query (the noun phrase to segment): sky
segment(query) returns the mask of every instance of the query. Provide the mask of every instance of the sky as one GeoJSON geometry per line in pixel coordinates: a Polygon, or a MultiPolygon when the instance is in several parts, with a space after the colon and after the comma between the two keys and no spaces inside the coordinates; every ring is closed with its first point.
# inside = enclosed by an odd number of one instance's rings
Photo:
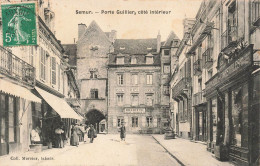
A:
{"type": "Polygon", "coordinates": [[[131,39],[156,38],[159,31],[161,35],[162,41],[166,40],[170,32],[174,31],[181,40],[183,36],[183,18],[194,18],[196,15],[202,0],[50,0],[52,8],[55,13],[55,33],[58,40],[61,40],[62,44],[67,44],[74,43],[74,37],[77,42],[78,30],[78,24],[82,23],[88,26],[94,19],[104,32],[108,32],[112,30],[117,30],[117,38],[131,39]],[[170,11],[170,14],[149,14],[150,10],[159,10],[170,11]],[[117,10],[121,11],[124,10],[135,11],[137,15],[129,14],[117,14],[117,10]],[[92,11],[94,14],[76,14],[76,10],[81,11],[92,11]],[[114,14],[101,14],[101,10],[108,11],[114,11],[114,14]],[[138,14],[139,11],[148,11],[148,14],[138,14]]]}

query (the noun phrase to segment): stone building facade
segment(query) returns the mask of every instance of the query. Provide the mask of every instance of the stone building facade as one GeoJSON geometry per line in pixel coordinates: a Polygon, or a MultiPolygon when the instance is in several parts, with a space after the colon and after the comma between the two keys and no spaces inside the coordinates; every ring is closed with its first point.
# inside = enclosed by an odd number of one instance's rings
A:
{"type": "Polygon", "coordinates": [[[158,38],[150,39],[116,39],[114,45],[114,51],[109,54],[108,75],[108,127],[108,131],[111,133],[117,133],[122,122],[124,122],[126,127],[127,133],[152,133],[161,131],[159,123],[161,118],[160,107],[160,74],[161,72],[159,51],[160,45],[157,50],[157,44],[160,44],[160,37],[158,34],[158,38]]]}
{"type": "MultiPolygon", "coordinates": [[[[86,115],[88,123],[95,124],[98,129],[99,122],[107,117],[107,83],[108,75],[107,71],[108,59],[108,53],[113,49],[112,45],[116,36],[116,31],[107,32],[103,32],[94,20],[88,27],[84,24],[79,24],[78,27],[77,55],[77,81],[78,79],[81,95],[81,101],[83,109],[83,113],[86,115]]],[[[104,125],[105,123],[101,123],[104,125]]]]}
{"type": "MultiPolygon", "coordinates": [[[[68,66],[67,60],[64,56],[64,51],[62,46],[54,34],[54,21],[55,15],[51,8],[51,3],[40,0],[31,2],[23,1],[20,2],[35,3],[38,10],[36,14],[38,42],[36,46],[26,46],[10,47],[6,48],[2,47],[2,36],[0,42],[0,57],[1,61],[0,68],[0,72],[1,76],[0,81],[1,85],[0,94],[0,133],[1,137],[0,142],[0,155],[5,155],[10,153],[27,151],[32,148],[30,136],[31,130],[40,127],[42,137],[41,142],[43,146],[54,144],[54,138],[50,137],[61,122],[65,123],[65,131],[68,137],[70,133],[70,122],[82,119],[66,102],[64,98],[72,97],[76,97],[78,92],[75,88],[68,86],[69,78],[65,72],[68,66]],[[72,91],[71,96],[67,91],[72,91]],[[8,91],[9,87],[13,90],[8,91]]],[[[1,1],[1,3],[14,3],[14,1],[1,1]]],[[[2,35],[2,23],[0,23],[0,31],[2,35]]]]}
{"type": "MultiPolygon", "coordinates": [[[[190,96],[192,107],[191,111],[192,117],[190,130],[191,134],[190,138],[194,141],[205,141],[207,150],[213,153],[220,160],[229,160],[238,165],[259,165],[259,121],[259,92],[259,62],[260,58],[259,49],[260,44],[259,39],[260,34],[259,27],[260,18],[259,15],[259,1],[235,0],[224,0],[220,1],[214,0],[202,2],[192,26],[183,39],[187,48],[182,51],[186,59],[190,59],[192,90],[190,96]]],[[[173,85],[172,97],[176,96],[173,85]]],[[[179,128],[176,128],[177,133],[179,128]]]]}

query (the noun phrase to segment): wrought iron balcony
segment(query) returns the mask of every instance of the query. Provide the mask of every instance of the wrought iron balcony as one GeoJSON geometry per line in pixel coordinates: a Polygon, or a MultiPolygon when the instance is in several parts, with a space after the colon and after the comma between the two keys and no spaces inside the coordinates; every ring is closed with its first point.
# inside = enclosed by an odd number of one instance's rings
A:
{"type": "Polygon", "coordinates": [[[222,33],[221,38],[221,48],[222,50],[229,46],[232,46],[233,44],[236,45],[237,43],[238,34],[237,33],[237,26],[235,25],[231,26],[229,26],[227,31],[226,29],[226,31],[222,33]]]}
{"type": "Polygon", "coordinates": [[[194,63],[193,65],[194,71],[193,75],[194,74],[196,76],[197,76],[202,74],[201,65],[202,62],[201,59],[197,59],[194,63]]]}
{"type": "Polygon", "coordinates": [[[204,67],[207,68],[211,67],[213,64],[213,58],[212,54],[213,48],[209,48],[202,54],[204,61],[204,67]]]}
{"type": "Polygon", "coordinates": [[[260,0],[254,0],[252,3],[252,24],[255,26],[260,26],[260,0]]]}
{"type": "Polygon", "coordinates": [[[200,91],[202,92],[195,93],[193,96],[193,106],[199,105],[205,103],[206,101],[204,96],[203,98],[204,92],[205,91],[200,91]]]}
{"type": "Polygon", "coordinates": [[[16,56],[9,51],[4,48],[0,46],[0,73],[6,76],[11,78],[28,85],[33,86],[35,85],[35,68],[26,62],[16,56]]]}
{"type": "Polygon", "coordinates": [[[172,95],[173,99],[180,95],[182,92],[190,88],[191,84],[191,77],[184,77],[180,79],[177,83],[172,89],[172,95]]]}

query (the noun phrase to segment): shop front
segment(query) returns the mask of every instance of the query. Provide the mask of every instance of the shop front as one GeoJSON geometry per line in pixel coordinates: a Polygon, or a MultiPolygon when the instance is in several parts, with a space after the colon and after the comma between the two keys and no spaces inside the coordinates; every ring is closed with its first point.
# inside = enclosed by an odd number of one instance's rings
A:
{"type": "Polygon", "coordinates": [[[29,147],[30,135],[27,131],[28,127],[32,120],[31,107],[32,104],[36,104],[41,103],[41,99],[32,94],[29,89],[21,86],[22,85],[15,84],[6,80],[0,79],[0,156],[5,155],[12,153],[27,151],[29,147]]]}
{"type": "MultiPolygon", "coordinates": [[[[254,117],[259,114],[253,112],[251,104],[254,93],[259,94],[259,87],[258,90],[254,88],[255,81],[252,81],[255,79],[252,73],[256,68],[253,62],[253,46],[249,45],[231,58],[227,60],[224,56],[220,55],[218,59],[218,73],[209,80],[206,84],[205,94],[208,104],[208,127],[209,125],[207,141],[208,139],[208,150],[215,153],[216,158],[223,160],[230,160],[238,165],[250,165],[252,162],[252,158],[255,153],[259,153],[257,149],[252,148],[252,141],[253,139],[252,134],[257,130],[251,125],[254,124],[259,123],[259,117],[254,117]]],[[[255,139],[259,141],[259,138],[255,139]]]]}
{"type": "Polygon", "coordinates": [[[43,100],[42,107],[42,116],[43,114],[42,123],[41,136],[43,145],[47,145],[50,149],[54,144],[56,148],[56,135],[55,131],[56,129],[61,127],[64,131],[64,135],[67,140],[67,142],[70,142],[71,132],[71,125],[83,119],[83,117],[79,116],[68,104],[64,99],[54,95],[40,88],[36,87],[35,89],[39,95],[43,100]]]}
{"type": "Polygon", "coordinates": [[[199,106],[195,107],[195,129],[196,133],[195,140],[202,141],[206,141],[206,106],[199,106]]]}

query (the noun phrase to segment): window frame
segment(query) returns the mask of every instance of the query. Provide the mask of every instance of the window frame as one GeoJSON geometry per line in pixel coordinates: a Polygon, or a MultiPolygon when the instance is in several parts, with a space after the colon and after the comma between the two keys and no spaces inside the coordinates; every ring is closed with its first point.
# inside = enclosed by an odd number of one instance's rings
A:
{"type": "Polygon", "coordinates": [[[138,127],[139,123],[138,125],[138,117],[137,116],[133,116],[132,119],[132,127],[134,128],[138,127]]]}
{"type": "Polygon", "coordinates": [[[98,89],[94,88],[90,90],[90,98],[93,99],[98,99],[99,97],[98,89]]]}
{"type": "Polygon", "coordinates": [[[164,52],[164,56],[169,56],[170,54],[170,50],[169,49],[165,49],[164,52]],[[166,53],[167,51],[167,55],[166,53]]]}
{"type": "Polygon", "coordinates": [[[132,85],[138,85],[139,80],[138,77],[138,73],[134,73],[131,75],[132,79],[132,85]]]}
{"type": "Polygon", "coordinates": [[[117,85],[124,85],[124,74],[122,73],[118,73],[117,76],[117,85]]]}
{"type": "Polygon", "coordinates": [[[124,117],[122,116],[118,116],[117,119],[117,127],[120,127],[122,122],[124,122],[124,117]]]}
{"type": "Polygon", "coordinates": [[[116,96],[116,104],[119,106],[123,105],[124,101],[124,93],[117,93],[116,96]],[[120,96],[122,97],[119,97],[120,96]]]}
{"type": "Polygon", "coordinates": [[[149,106],[153,106],[154,104],[154,95],[152,94],[146,94],[146,105],[149,106]],[[149,95],[151,99],[151,104],[148,103],[148,99],[149,95]]]}
{"type": "Polygon", "coordinates": [[[125,64],[124,61],[124,57],[116,57],[116,63],[117,65],[121,65],[125,64]]]}
{"type": "Polygon", "coordinates": [[[132,93],[131,96],[132,101],[131,99],[131,105],[134,106],[138,106],[139,104],[139,94],[137,93],[132,93]],[[137,96],[137,103],[135,105],[134,101],[134,97],[137,96]]]}
{"type": "Polygon", "coordinates": [[[151,73],[147,73],[146,76],[146,85],[153,85],[153,74],[151,73]]]}
{"type": "Polygon", "coordinates": [[[154,62],[154,57],[152,56],[146,56],[145,58],[146,64],[153,64],[154,62]],[[148,60],[150,57],[150,61],[148,60]]]}
{"type": "Polygon", "coordinates": [[[146,118],[146,126],[148,127],[152,127],[153,121],[153,117],[149,116],[147,117],[146,118]]]}

